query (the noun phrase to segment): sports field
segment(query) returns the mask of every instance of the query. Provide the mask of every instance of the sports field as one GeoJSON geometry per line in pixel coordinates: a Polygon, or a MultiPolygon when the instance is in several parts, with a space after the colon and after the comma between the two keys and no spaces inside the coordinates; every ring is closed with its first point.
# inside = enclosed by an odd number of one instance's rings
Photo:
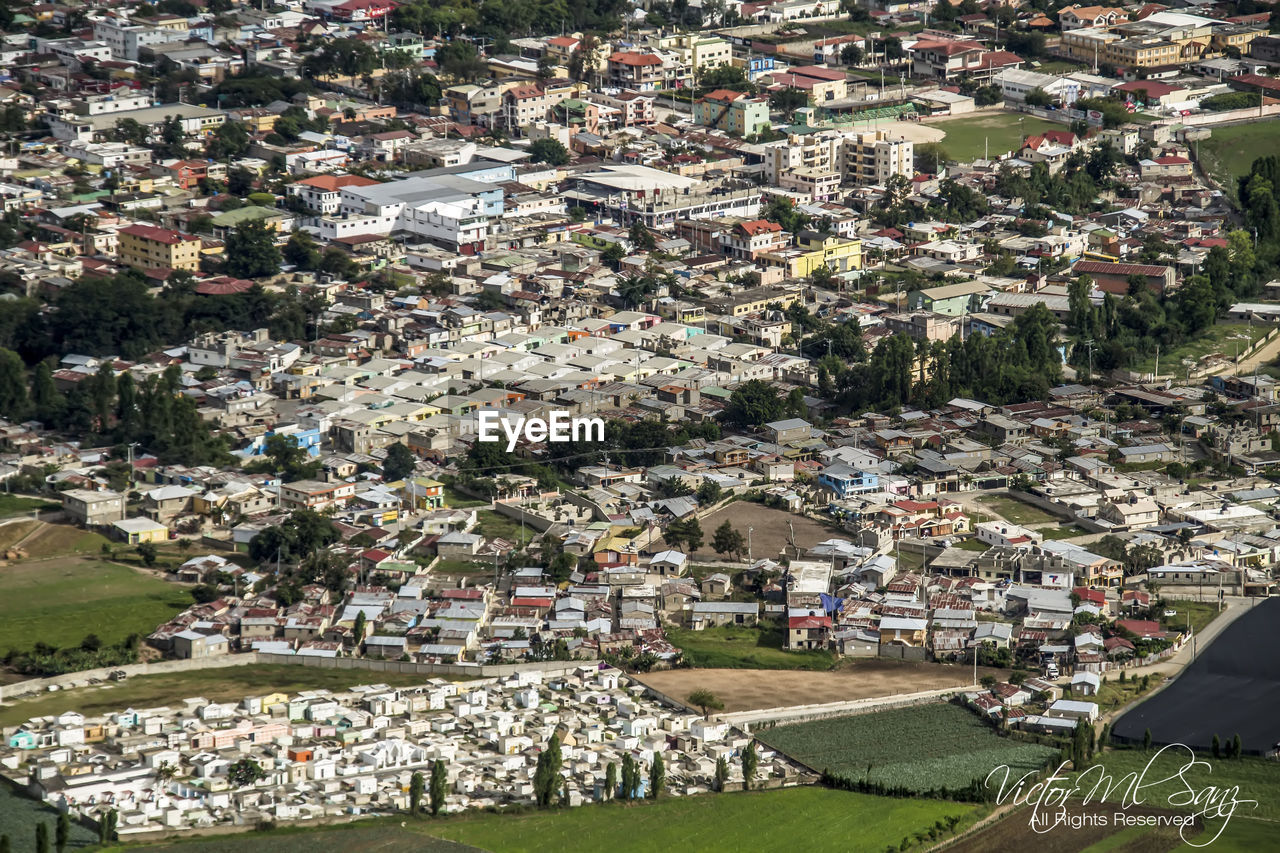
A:
{"type": "Polygon", "coordinates": [[[1280,132],[1280,119],[1268,119],[1239,125],[1211,127],[1211,138],[1194,143],[1192,147],[1201,167],[1215,179],[1229,196],[1235,199],[1236,193],[1235,179],[1249,172],[1254,158],[1275,152],[1277,136],[1280,132]]]}
{"type": "Polygon", "coordinates": [[[516,814],[477,813],[441,820],[389,820],[316,830],[262,832],[231,838],[199,840],[145,849],[178,853],[234,853],[251,850],[269,850],[273,853],[312,853],[316,851],[399,851],[439,850],[423,836],[432,835],[496,853],[563,853],[567,851],[608,851],[612,853],[668,853],[672,851],[723,851],[727,853],[760,850],[838,851],[842,853],[882,853],[885,849],[924,850],[928,845],[915,839],[954,816],[962,829],[981,813],[976,806],[935,800],[888,799],[815,787],[801,787],[761,792],[717,794],[624,804],[590,805],[570,810],[516,814]]]}
{"type": "Polygon", "coordinates": [[[967,162],[987,156],[993,158],[1018,149],[1025,136],[1040,133],[1047,130],[1066,130],[1068,125],[1021,114],[1003,112],[978,115],[928,124],[946,132],[941,144],[949,158],[961,162],[967,162]]]}

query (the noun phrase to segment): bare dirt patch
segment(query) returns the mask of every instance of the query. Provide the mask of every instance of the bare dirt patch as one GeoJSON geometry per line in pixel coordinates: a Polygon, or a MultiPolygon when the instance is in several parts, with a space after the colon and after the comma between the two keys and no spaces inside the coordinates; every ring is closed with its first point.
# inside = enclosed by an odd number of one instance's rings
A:
{"type": "MultiPolygon", "coordinates": [[[[1115,826],[1114,816],[1119,809],[1112,805],[1093,804],[1089,806],[1072,805],[1066,812],[1078,828],[1066,823],[1038,833],[1030,827],[1030,810],[1022,809],[970,836],[949,848],[950,853],[984,853],[995,850],[1021,850],[1034,849],[1041,853],[1073,853],[1084,850],[1107,850],[1128,853],[1157,853],[1186,848],[1177,828],[1169,825],[1147,827],[1139,826],[1115,826]],[[1100,820],[1092,819],[1094,815],[1108,818],[1104,826],[1100,820]]],[[[1165,809],[1136,806],[1125,810],[1126,814],[1146,816],[1171,816],[1178,813],[1165,809]]],[[[1202,825],[1198,820],[1195,829],[1188,829],[1184,835],[1189,839],[1202,832],[1202,825]]]]}
{"type": "MultiPolygon", "coordinates": [[[[968,686],[972,684],[972,668],[959,665],[868,660],[843,663],[839,669],[828,672],[773,670],[682,669],[647,673],[636,676],[642,682],[677,700],[682,700],[697,688],[709,689],[724,703],[726,712],[731,712],[892,696],[935,689],[968,686]]],[[[978,677],[988,673],[1002,676],[1002,671],[979,668],[978,677]]]]}
{"type": "MultiPolygon", "coordinates": [[[[703,545],[694,556],[706,560],[724,560],[722,556],[715,553],[710,544],[716,528],[727,520],[745,537],[751,527],[751,549],[753,559],[777,559],[787,546],[789,536],[788,521],[795,530],[795,542],[802,552],[822,541],[840,535],[838,531],[827,527],[807,517],[745,501],[734,501],[699,521],[705,536],[703,545]]],[[[794,551],[787,550],[788,556],[794,556],[794,551]]]]}

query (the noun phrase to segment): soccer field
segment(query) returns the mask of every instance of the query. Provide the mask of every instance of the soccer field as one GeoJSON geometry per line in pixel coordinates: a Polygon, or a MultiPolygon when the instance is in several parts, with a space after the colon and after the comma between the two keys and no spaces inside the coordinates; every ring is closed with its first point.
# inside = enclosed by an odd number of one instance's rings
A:
{"type": "Polygon", "coordinates": [[[946,135],[941,144],[950,159],[962,162],[967,162],[987,156],[993,158],[1018,149],[1024,136],[1039,133],[1048,130],[1068,130],[1067,124],[1044,120],[1032,116],[1010,113],[994,113],[952,120],[929,125],[945,131],[946,135]]]}

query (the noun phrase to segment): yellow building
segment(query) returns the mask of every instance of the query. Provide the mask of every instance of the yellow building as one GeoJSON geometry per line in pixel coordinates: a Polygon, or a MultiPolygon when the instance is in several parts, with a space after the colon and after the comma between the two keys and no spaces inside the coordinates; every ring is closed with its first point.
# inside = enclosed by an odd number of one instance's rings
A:
{"type": "Polygon", "coordinates": [[[809,278],[820,266],[826,266],[833,272],[838,273],[861,269],[863,264],[861,240],[847,239],[835,235],[804,231],[797,240],[797,245],[791,248],[764,253],[760,257],[760,261],[766,266],[782,268],[788,278],[809,278]]]}
{"type": "Polygon", "coordinates": [[[166,526],[150,519],[144,518],[126,518],[113,523],[112,527],[114,533],[119,540],[130,545],[137,545],[145,543],[159,543],[166,542],[169,537],[169,532],[166,526]]]}
{"type": "Polygon", "coordinates": [[[118,259],[124,264],[144,270],[166,267],[173,270],[198,271],[202,245],[201,238],[175,231],[144,224],[134,224],[119,230],[118,259]]]}

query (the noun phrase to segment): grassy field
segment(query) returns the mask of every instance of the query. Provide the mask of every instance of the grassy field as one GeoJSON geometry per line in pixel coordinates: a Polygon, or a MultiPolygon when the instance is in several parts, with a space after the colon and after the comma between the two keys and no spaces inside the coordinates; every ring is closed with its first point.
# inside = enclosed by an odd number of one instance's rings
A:
{"type": "Polygon", "coordinates": [[[476,532],[488,539],[497,537],[521,545],[531,542],[538,534],[533,528],[527,525],[523,526],[523,536],[520,522],[491,510],[479,510],[477,514],[477,525],[476,532]]]}
{"type": "Polygon", "coordinates": [[[1065,527],[1050,527],[1037,529],[1037,531],[1045,540],[1063,540],[1070,539],[1088,534],[1088,532],[1082,528],[1075,525],[1069,525],[1065,527]]]}
{"type": "Polygon", "coordinates": [[[939,801],[890,799],[812,787],[801,787],[761,792],[735,793],[583,807],[565,811],[506,814],[476,813],[439,820],[403,821],[397,818],[314,829],[286,829],[131,849],[185,853],[239,853],[246,850],[269,850],[273,853],[315,853],[319,851],[379,851],[385,853],[458,850],[441,844],[429,835],[500,853],[561,853],[565,851],[609,851],[613,853],[665,853],[669,851],[725,851],[797,849],[846,853],[879,853],[889,846],[898,849],[905,837],[912,841],[901,849],[924,850],[912,837],[950,818],[957,818],[962,829],[983,813],[972,805],[939,801]]]}
{"type": "Polygon", "coordinates": [[[990,549],[989,545],[975,538],[966,538],[955,544],[954,546],[962,549],[981,553],[990,549]]]}
{"type": "Polygon", "coordinates": [[[458,491],[451,486],[445,485],[444,490],[445,506],[452,508],[460,508],[489,506],[490,502],[480,498],[476,498],[458,491]]]}
{"type": "MultiPolygon", "coordinates": [[[[1184,374],[1186,370],[1182,363],[1185,358],[1197,362],[1210,354],[1218,354],[1230,360],[1234,358],[1237,351],[1243,352],[1270,330],[1270,326],[1233,322],[1221,322],[1205,330],[1203,334],[1176,347],[1172,351],[1162,352],[1160,362],[1162,374],[1184,374]]],[[[1150,357],[1136,362],[1130,368],[1140,372],[1155,370],[1155,358],[1153,352],[1150,357]]]]}
{"type": "Polygon", "coordinates": [[[443,574],[465,574],[469,575],[484,574],[492,575],[494,570],[491,557],[488,561],[483,560],[443,559],[439,560],[432,569],[432,573],[443,574]]]}
{"type": "MultiPolygon", "coordinates": [[[[13,853],[29,853],[36,850],[35,841],[36,824],[42,822],[47,825],[51,844],[53,839],[58,813],[54,808],[13,792],[7,784],[0,782],[0,836],[8,836],[13,853]]],[[[70,842],[65,849],[73,850],[87,847],[97,842],[97,835],[73,821],[71,825],[70,842]]]]}
{"type": "Polygon", "coordinates": [[[998,765],[1009,765],[1014,778],[1040,768],[1059,754],[1059,750],[1000,737],[972,712],[952,704],[932,704],[851,717],[782,726],[757,733],[761,740],[817,770],[825,770],[848,778],[908,788],[923,792],[942,788],[959,789],[984,778],[998,765]]]}
{"type": "Polygon", "coordinates": [[[1038,527],[1055,524],[1059,521],[1056,517],[1033,505],[1022,502],[1011,496],[1003,495],[982,495],[978,500],[1004,519],[1013,523],[1030,527],[1038,527]]]}
{"type": "Polygon", "coordinates": [[[39,530],[22,544],[30,559],[36,559],[75,554],[99,554],[103,544],[110,544],[106,538],[96,533],[80,529],[70,525],[52,524],[42,524],[39,530]]]}
{"type": "Polygon", "coordinates": [[[15,725],[33,717],[75,709],[89,716],[130,707],[142,708],[169,705],[190,697],[201,697],[214,701],[226,701],[278,691],[293,693],[313,689],[341,690],[361,684],[387,684],[393,686],[410,686],[425,683],[427,676],[347,670],[333,670],[297,665],[259,665],[255,664],[181,673],[135,676],[122,683],[111,683],[19,699],[0,707],[0,726],[15,725]]]}
{"type": "Polygon", "coordinates": [[[1212,128],[1211,138],[1193,144],[1200,166],[1221,185],[1224,191],[1232,198],[1236,197],[1236,178],[1249,172],[1254,159],[1273,151],[1276,137],[1280,132],[1280,119],[1271,119],[1244,124],[1212,128]]]}
{"type": "Polygon", "coordinates": [[[1160,622],[1166,628],[1172,630],[1181,630],[1186,627],[1189,619],[1192,630],[1196,633],[1200,632],[1220,614],[1216,600],[1216,588],[1206,590],[1205,601],[1179,600],[1167,600],[1166,609],[1176,611],[1175,615],[1167,617],[1161,616],[1160,622]]]}
{"type": "Polygon", "coordinates": [[[60,504],[39,498],[32,498],[4,493],[0,493],[0,518],[26,514],[36,511],[53,510],[60,509],[60,504]]]}
{"type": "Polygon", "coordinates": [[[4,550],[9,548],[21,541],[42,523],[31,520],[9,520],[7,523],[0,525],[0,550],[4,550]]]}
{"type": "Polygon", "coordinates": [[[11,649],[28,650],[38,641],[59,647],[78,645],[87,634],[96,634],[106,645],[117,643],[133,633],[147,634],[193,602],[185,588],[125,567],[85,557],[70,557],[36,561],[26,561],[0,570],[5,586],[5,595],[0,598],[0,651],[11,649]]]}
{"type": "MultiPolygon", "coordinates": [[[[1158,754],[1154,748],[1150,753],[1137,749],[1109,750],[1094,758],[1114,780],[1121,780],[1126,774],[1141,773],[1150,764],[1143,777],[1143,802],[1154,807],[1190,810],[1176,802],[1168,802],[1169,797],[1190,788],[1198,792],[1209,786],[1216,786],[1218,791],[1238,785],[1237,800],[1257,800],[1257,808],[1242,805],[1237,812],[1237,817],[1253,818],[1274,822],[1280,820],[1280,763],[1256,758],[1244,758],[1237,760],[1215,759],[1201,753],[1193,757],[1202,764],[1187,769],[1179,780],[1178,774],[1193,758],[1186,749],[1169,748],[1158,754]]],[[[1124,794],[1124,785],[1118,785],[1108,802],[1118,802],[1124,794]]],[[[1100,771],[1093,771],[1093,780],[1100,771]]]]}
{"type": "Polygon", "coordinates": [[[1017,149],[1025,136],[1049,130],[1066,130],[1067,124],[1011,113],[993,113],[942,122],[932,125],[945,131],[946,135],[941,144],[951,159],[961,162],[967,162],[984,157],[984,149],[989,156],[994,158],[1017,149]]]}
{"type": "MultiPolygon", "coordinates": [[[[1096,697],[1080,695],[1070,695],[1069,691],[1064,693],[1064,697],[1084,701],[1096,702],[1103,714],[1125,707],[1142,696],[1144,692],[1141,688],[1141,678],[1127,678],[1123,683],[1119,681],[1119,673],[1107,673],[1107,683],[1101,685],[1096,697]]],[[[1149,678],[1148,691],[1159,685],[1163,680],[1163,676],[1156,675],[1149,678]]]]}
{"type": "Polygon", "coordinates": [[[835,664],[832,657],[827,651],[787,651],[783,649],[783,633],[780,628],[772,627],[753,628],[732,626],[725,626],[695,631],[669,627],[666,633],[669,641],[683,650],[685,661],[695,667],[733,669],[777,669],[828,670],[835,664]]]}

